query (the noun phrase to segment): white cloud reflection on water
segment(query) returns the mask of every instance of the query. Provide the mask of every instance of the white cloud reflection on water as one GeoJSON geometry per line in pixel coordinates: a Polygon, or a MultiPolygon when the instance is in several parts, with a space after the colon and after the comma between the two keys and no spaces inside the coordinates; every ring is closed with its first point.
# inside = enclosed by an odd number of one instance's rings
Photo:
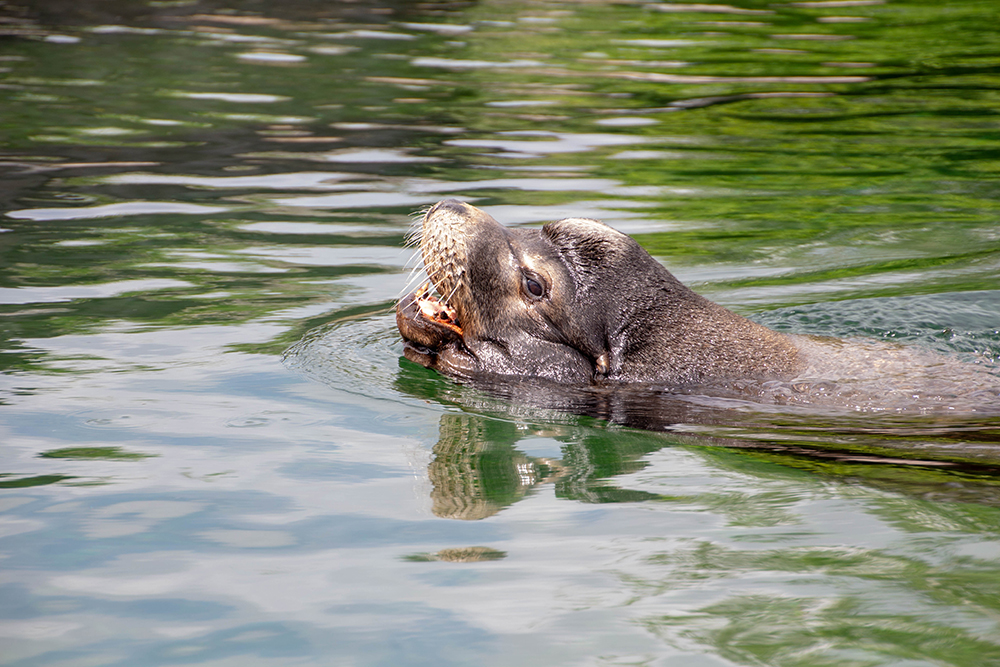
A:
{"type": "Polygon", "coordinates": [[[173,279],[138,279],[99,284],[51,286],[30,286],[11,288],[0,288],[0,304],[23,304],[68,302],[80,299],[107,298],[129,293],[145,293],[193,286],[190,282],[173,279]]]}
{"type": "Polygon", "coordinates": [[[221,189],[335,189],[343,186],[342,181],[364,180],[366,176],[359,174],[328,172],[282,172],[282,173],[236,176],[204,176],[173,174],[143,173],[127,173],[105,177],[103,181],[110,184],[133,185],[183,185],[191,187],[221,189]]]}
{"type": "Polygon", "coordinates": [[[170,202],[134,201],[99,206],[26,209],[16,210],[5,213],[9,218],[35,220],[76,220],[109,217],[160,214],[177,214],[206,215],[228,211],[229,207],[209,206],[170,202]]]}

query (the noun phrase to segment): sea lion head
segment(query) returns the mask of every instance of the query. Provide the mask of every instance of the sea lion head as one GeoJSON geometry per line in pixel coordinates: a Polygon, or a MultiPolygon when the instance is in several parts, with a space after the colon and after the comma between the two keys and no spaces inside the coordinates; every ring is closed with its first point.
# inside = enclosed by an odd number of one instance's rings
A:
{"type": "Polygon", "coordinates": [[[650,292],[638,285],[667,272],[631,238],[598,221],[571,217],[536,228],[507,228],[486,213],[466,203],[450,199],[439,202],[425,213],[420,227],[420,249],[428,277],[438,297],[423,289],[403,297],[397,307],[397,324],[405,342],[404,353],[410,360],[453,376],[473,377],[479,374],[525,377],[540,377],[568,383],[586,383],[608,375],[628,314],[640,306],[626,295],[650,292]]]}

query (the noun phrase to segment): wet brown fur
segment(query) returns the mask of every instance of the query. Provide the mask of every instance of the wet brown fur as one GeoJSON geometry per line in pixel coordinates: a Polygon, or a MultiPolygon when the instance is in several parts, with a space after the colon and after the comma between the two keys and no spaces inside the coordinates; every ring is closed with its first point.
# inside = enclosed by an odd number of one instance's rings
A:
{"type": "Polygon", "coordinates": [[[593,219],[572,218],[546,224],[540,229],[508,229],[484,212],[457,200],[444,200],[427,211],[422,222],[420,246],[427,274],[441,296],[457,313],[461,336],[419,314],[419,293],[406,296],[397,307],[397,323],[406,343],[405,354],[412,360],[451,375],[470,376],[481,374],[541,377],[567,383],[614,382],[677,386],[740,378],[790,379],[802,365],[792,339],[752,322],[700,296],[682,284],[633,239],[593,219]],[[545,288],[541,298],[531,293],[530,281],[545,288]]]}

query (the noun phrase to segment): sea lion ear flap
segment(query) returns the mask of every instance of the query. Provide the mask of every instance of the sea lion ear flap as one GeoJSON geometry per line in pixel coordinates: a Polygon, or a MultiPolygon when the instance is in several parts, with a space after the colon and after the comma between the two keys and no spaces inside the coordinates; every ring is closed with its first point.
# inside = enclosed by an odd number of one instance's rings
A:
{"type": "Polygon", "coordinates": [[[568,261],[585,270],[589,267],[604,265],[615,255],[629,238],[600,221],[586,218],[566,218],[543,226],[542,233],[568,261]]]}

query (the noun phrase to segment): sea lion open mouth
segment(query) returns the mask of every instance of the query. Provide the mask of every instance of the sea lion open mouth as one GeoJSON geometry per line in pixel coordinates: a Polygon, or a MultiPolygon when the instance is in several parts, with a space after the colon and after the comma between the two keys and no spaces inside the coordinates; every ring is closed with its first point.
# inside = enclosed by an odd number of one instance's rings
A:
{"type": "Polygon", "coordinates": [[[429,285],[425,284],[415,294],[415,304],[419,309],[421,316],[435,324],[449,328],[458,335],[462,336],[462,331],[457,319],[457,314],[454,309],[429,291],[429,285]]]}
{"type": "Polygon", "coordinates": [[[445,343],[460,343],[463,331],[459,326],[453,309],[440,301],[437,297],[423,289],[406,295],[397,305],[397,325],[406,341],[418,344],[430,350],[436,349],[445,343]]]}

